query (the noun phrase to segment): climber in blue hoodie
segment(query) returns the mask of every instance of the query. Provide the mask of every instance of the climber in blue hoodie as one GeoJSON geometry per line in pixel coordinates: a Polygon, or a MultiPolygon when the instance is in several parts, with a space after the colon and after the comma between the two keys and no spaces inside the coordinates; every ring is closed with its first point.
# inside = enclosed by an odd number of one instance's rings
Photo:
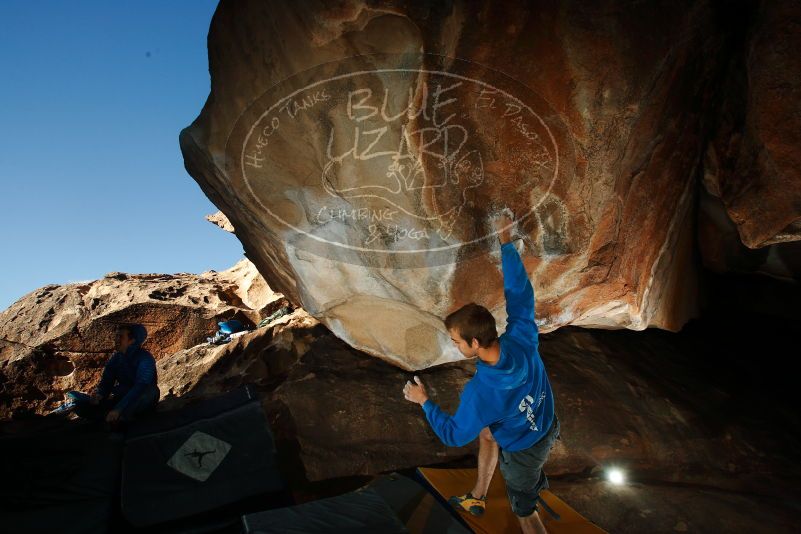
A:
{"type": "Polygon", "coordinates": [[[538,351],[538,329],[534,319],[534,292],[523,264],[510,236],[511,219],[504,214],[494,222],[501,241],[502,267],[507,316],[506,331],[498,338],[493,315],[484,307],[471,302],[447,316],[444,322],[453,342],[466,358],[477,358],[475,375],[464,387],[456,413],[452,416],[445,413],[428,397],[424,386],[418,377],[404,387],[405,399],[421,404],[427,419],[437,436],[448,446],[464,446],[479,436],[478,476],[476,484],[468,494],[451,497],[450,503],[459,509],[478,515],[483,515],[487,490],[499,459],[512,509],[519,519],[523,532],[546,532],[538,513],[539,492],[549,486],[542,468],[559,433],[559,422],[555,414],[553,394],[545,368],[538,351]]]}
{"type": "Polygon", "coordinates": [[[115,351],[105,365],[100,382],[92,395],[76,391],[70,391],[65,396],[75,404],[75,413],[82,417],[99,420],[103,419],[112,426],[128,422],[141,413],[154,409],[158,401],[160,392],[157,386],[157,375],[154,357],[141,346],[148,335],[145,327],[140,324],[122,324],[117,329],[115,339],[115,351]]]}

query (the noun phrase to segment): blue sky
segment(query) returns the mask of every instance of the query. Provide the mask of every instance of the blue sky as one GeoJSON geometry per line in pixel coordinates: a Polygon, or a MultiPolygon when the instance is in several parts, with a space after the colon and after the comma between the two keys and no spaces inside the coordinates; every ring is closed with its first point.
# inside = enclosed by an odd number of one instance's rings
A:
{"type": "Polygon", "coordinates": [[[243,257],[239,240],[204,220],[204,216],[216,210],[184,168],[177,134],[199,114],[210,88],[205,38],[217,1],[187,0],[121,2],[113,1],[4,1],[0,2],[0,202],[2,217],[0,229],[0,309],[4,309],[20,297],[44,284],[96,279],[111,271],[169,273],[223,270],[243,257]]]}

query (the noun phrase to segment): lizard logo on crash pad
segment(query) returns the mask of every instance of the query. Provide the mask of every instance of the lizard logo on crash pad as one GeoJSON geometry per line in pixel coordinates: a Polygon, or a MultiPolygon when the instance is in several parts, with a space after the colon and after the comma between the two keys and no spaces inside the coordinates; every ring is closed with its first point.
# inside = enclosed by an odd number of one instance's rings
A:
{"type": "Polygon", "coordinates": [[[199,431],[195,431],[172,456],[167,463],[170,467],[183,474],[202,482],[206,481],[218,467],[231,449],[230,444],[206,433],[199,431]]]}

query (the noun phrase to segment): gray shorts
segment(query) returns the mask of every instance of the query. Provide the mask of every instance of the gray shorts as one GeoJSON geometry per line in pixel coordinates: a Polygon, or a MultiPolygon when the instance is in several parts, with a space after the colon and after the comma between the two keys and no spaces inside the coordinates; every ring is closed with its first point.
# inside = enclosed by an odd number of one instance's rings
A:
{"type": "Polygon", "coordinates": [[[513,512],[519,517],[526,517],[537,511],[538,498],[541,490],[549,487],[547,478],[542,468],[546,461],[552,447],[560,434],[560,425],[558,419],[554,414],[554,419],[548,432],[537,442],[527,449],[511,452],[500,449],[499,458],[500,470],[505,480],[507,492],[513,512]]]}

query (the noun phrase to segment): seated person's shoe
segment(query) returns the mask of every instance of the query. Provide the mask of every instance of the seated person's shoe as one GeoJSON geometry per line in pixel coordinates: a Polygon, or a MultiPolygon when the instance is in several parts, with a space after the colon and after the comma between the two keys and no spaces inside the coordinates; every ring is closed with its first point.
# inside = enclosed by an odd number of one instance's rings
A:
{"type": "Polygon", "coordinates": [[[452,496],[448,502],[454,507],[468,512],[475,516],[480,516],[484,514],[486,504],[485,503],[486,496],[479,498],[473,497],[471,493],[469,493],[459,496],[452,496]]]}
{"type": "Polygon", "coordinates": [[[74,400],[70,400],[70,401],[63,403],[50,412],[48,414],[53,414],[68,413],[74,410],[76,404],[74,400]]]}

